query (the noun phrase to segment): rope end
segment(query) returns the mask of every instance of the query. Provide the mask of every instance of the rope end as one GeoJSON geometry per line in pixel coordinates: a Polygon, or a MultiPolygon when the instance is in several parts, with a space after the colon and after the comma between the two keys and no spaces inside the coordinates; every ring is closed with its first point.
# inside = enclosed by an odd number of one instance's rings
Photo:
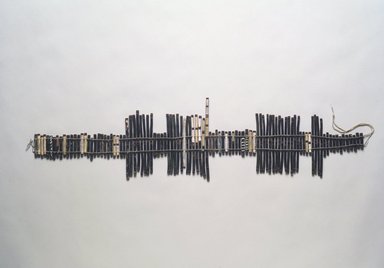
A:
{"type": "Polygon", "coordinates": [[[34,149],[33,145],[33,141],[31,138],[29,142],[27,145],[25,150],[26,152],[32,147],[34,149]]]}

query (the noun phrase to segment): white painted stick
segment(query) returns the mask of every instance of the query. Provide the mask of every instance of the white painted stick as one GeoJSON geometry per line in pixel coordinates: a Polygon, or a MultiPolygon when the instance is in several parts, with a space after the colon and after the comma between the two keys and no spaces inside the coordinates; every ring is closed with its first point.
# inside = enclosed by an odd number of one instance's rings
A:
{"type": "Polygon", "coordinates": [[[84,150],[84,137],[82,132],[80,135],[80,153],[82,156],[84,152],[83,148],[84,150]]]}
{"type": "Polygon", "coordinates": [[[225,132],[225,136],[224,145],[225,152],[228,152],[229,143],[228,138],[228,132],[225,132]]]}
{"type": "Polygon", "coordinates": [[[186,118],[183,118],[183,122],[182,137],[183,135],[182,146],[183,153],[182,162],[182,167],[185,168],[186,166],[186,118]]]}

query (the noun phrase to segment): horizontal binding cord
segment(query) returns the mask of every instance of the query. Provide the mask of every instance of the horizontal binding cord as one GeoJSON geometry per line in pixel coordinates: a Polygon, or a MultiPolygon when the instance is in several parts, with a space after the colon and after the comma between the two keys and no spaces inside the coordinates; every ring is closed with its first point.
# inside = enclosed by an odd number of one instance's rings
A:
{"type": "MultiPolygon", "coordinates": [[[[184,138],[182,135],[177,137],[133,137],[129,138],[127,137],[119,138],[120,141],[129,141],[152,140],[180,140],[184,138]]],[[[330,140],[352,140],[360,137],[352,136],[339,136],[335,137],[327,136],[312,135],[311,134],[312,138],[316,138],[330,140]]],[[[280,134],[282,135],[256,135],[256,139],[259,138],[277,138],[281,137],[292,138],[304,138],[306,135],[286,135],[280,134]]],[[[110,138],[104,139],[100,138],[86,137],[87,140],[96,141],[114,141],[110,138]]],[[[250,136],[244,135],[228,135],[228,137],[244,138],[248,138],[250,136]]],[[[222,138],[222,135],[208,135],[204,138],[222,138]]],[[[66,141],[79,141],[83,138],[70,138],[66,137],[66,141]]],[[[60,137],[50,136],[54,140],[63,140],[63,138],[61,135],[60,137]]],[[[185,138],[191,138],[194,136],[185,136],[185,138]]],[[[202,137],[201,135],[197,137],[202,137]]]]}
{"type": "MultiPolygon", "coordinates": [[[[179,149],[169,149],[165,150],[151,150],[129,151],[120,151],[119,155],[123,154],[142,153],[157,153],[178,152],[182,152],[185,150],[179,149]]],[[[352,144],[354,145],[349,145],[330,147],[312,147],[312,150],[323,150],[342,149],[344,148],[359,147],[363,145],[359,144],[352,144]]],[[[257,148],[256,151],[264,151],[287,152],[305,152],[305,149],[283,149],[261,148],[257,148]]],[[[185,152],[223,152],[223,149],[209,149],[186,149],[185,152]]],[[[92,155],[103,154],[113,154],[113,151],[108,151],[104,152],[84,152],[83,155],[92,154],[92,155]]],[[[228,149],[228,151],[235,152],[240,152],[244,149],[228,149]]],[[[66,154],[80,154],[82,151],[71,151],[66,154]]],[[[46,151],[49,153],[62,154],[62,151],[46,151]]]]}

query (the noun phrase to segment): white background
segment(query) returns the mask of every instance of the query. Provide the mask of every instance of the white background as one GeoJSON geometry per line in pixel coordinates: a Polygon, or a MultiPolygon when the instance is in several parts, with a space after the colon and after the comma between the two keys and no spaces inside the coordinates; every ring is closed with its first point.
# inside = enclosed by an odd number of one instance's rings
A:
{"type": "Polygon", "coordinates": [[[383,137],[382,133],[383,101],[382,97],[384,57],[384,2],[371,0],[347,1],[334,0],[314,1],[91,1],[2,0],[0,4],[0,168],[0,267],[329,267],[384,267],[384,226],[383,137]],[[339,124],[348,127],[360,122],[371,122],[377,130],[366,150],[356,154],[332,155],[324,161],[324,179],[311,177],[310,158],[300,157],[300,175],[256,175],[255,158],[225,157],[210,159],[211,182],[207,183],[199,177],[166,177],[166,159],[156,160],[152,177],[125,181],[125,161],[96,159],[92,164],[87,159],[59,161],[35,160],[31,152],[24,152],[26,144],[35,133],[61,134],[66,133],[124,133],[124,117],[138,110],[155,113],[155,131],[165,131],[165,113],[203,114],[206,95],[211,99],[211,127],[221,129],[255,128],[254,112],[286,115],[301,114],[302,130],[310,130],[310,116],[315,113],[324,118],[325,130],[331,131],[331,104],[335,107],[339,124]]]}

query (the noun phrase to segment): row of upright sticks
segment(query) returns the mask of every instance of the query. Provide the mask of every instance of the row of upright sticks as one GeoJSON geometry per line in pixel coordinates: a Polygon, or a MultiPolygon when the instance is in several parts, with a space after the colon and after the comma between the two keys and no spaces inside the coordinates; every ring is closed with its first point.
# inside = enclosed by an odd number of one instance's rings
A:
{"type": "Polygon", "coordinates": [[[222,155],[240,155],[244,157],[248,155],[256,157],[256,172],[269,174],[282,173],[293,175],[299,171],[299,155],[310,155],[312,159],[312,175],[323,176],[323,159],[331,153],[355,152],[364,148],[364,137],[360,132],[353,135],[332,135],[328,133],[323,133],[323,120],[314,114],[311,119],[311,132],[300,132],[300,116],[285,117],[270,115],[256,114],[256,130],[246,129],[242,131],[210,131],[209,120],[209,102],[207,98],[205,116],[193,115],[184,117],[177,114],[166,114],[166,132],[155,134],[153,126],[153,114],[140,114],[139,111],[125,119],[125,135],[106,135],[101,133],[90,135],[86,133],[57,136],[35,134],[33,145],[35,157],[53,160],[86,157],[92,161],[95,157],[108,158],[121,158],[126,159],[126,177],[147,176],[153,174],[153,158],[167,156],[167,175],[177,175],[184,172],[188,175],[199,175],[209,181],[210,177],[209,164],[209,156],[222,155]]]}

